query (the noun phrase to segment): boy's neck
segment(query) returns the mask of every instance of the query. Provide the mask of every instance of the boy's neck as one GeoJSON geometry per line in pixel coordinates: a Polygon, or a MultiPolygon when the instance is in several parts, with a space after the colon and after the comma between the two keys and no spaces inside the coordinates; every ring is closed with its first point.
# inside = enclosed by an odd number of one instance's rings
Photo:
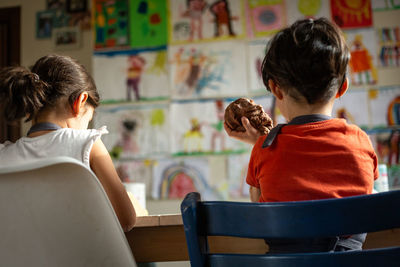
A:
{"type": "Polygon", "coordinates": [[[293,118],[306,115],[316,114],[320,114],[330,116],[332,115],[332,110],[334,101],[334,97],[333,99],[326,103],[322,104],[316,104],[312,105],[303,103],[300,104],[294,101],[295,100],[285,102],[285,106],[286,114],[284,114],[288,122],[292,120],[293,118]]]}

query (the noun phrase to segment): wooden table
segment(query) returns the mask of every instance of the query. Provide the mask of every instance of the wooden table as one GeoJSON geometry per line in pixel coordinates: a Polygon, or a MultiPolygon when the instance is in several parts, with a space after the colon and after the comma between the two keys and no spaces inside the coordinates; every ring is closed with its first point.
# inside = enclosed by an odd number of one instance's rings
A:
{"type": "MultiPolygon", "coordinates": [[[[138,217],[136,225],[130,232],[126,233],[127,239],[137,262],[152,262],[175,261],[185,261],[189,260],[186,244],[181,215],[175,214],[173,215],[162,215],[138,217]]],[[[263,254],[268,250],[267,246],[262,239],[254,239],[231,237],[222,237],[216,236],[214,237],[209,237],[209,242],[210,252],[217,253],[225,252],[230,253],[236,253],[263,254]]],[[[388,246],[400,246],[400,228],[392,230],[370,233],[367,235],[367,239],[363,248],[376,248],[388,246]]]]}

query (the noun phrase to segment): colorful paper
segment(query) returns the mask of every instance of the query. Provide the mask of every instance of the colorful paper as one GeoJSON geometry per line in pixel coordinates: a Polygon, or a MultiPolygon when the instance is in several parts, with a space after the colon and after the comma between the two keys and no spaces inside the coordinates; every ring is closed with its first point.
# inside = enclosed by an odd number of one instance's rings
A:
{"type": "Polygon", "coordinates": [[[173,46],[168,49],[169,57],[172,98],[177,99],[234,96],[247,95],[246,76],[246,58],[245,53],[246,47],[244,43],[240,42],[215,42],[217,43],[177,46],[173,46]]]}
{"type": "Polygon", "coordinates": [[[165,50],[152,52],[142,52],[137,54],[131,53],[121,53],[113,56],[98,54],[93,55],[93,76],[103,101],[126,101],[149,100],[155,100],[166,99],[170,96],[167,66],[167,54],[165,50]]]}
{"type": "Polygon", "coordinates": [[[249,38],[264,36],[278,31],[286,26],[286,19],[285,0],[246,0],[245,4],[246,16],[246,24],[247,34],[249,38]]]}
{"type": "Polygon", "coordinates": [[[109,133],[103,136],[102,139],[106,147],[114,159],[136,159],[152,155],[166,155],[169,151],[169,146],[168,142],[169,136],[169,117],[167,105],[133,105],[103,105],[96,109],[96,114],[94,120],[94,127],[98,128],[104,125],[107,126],[109,133]]]}
{"type": "Polygon", "coordinates": [[[211,1],[201,0],[169,0],[169,40],[171,44],[178,44],[228,39],[242,37],[244,36],[243,4],[243,0],[215,0],[211,1]]]}
{"type": "Polygon", "coordinates": [[[125,46],[129,45],[129,40],[128,36],[129,32],[128,27],[128,0],[94,0],[93,5],[94,22],[95,38],[95,49],[107,48],[111,48],[116,47],[125,46]]]}
{"type": "Polygon", "coordinates": [[[378,50],[379,66],[384,67],[400,67],[400,26],[396,27],[388,27],[384,28],[376,29],[378,42],[378,50]]]}
{"type": "Polygon", "coordinates": [[[374,29],[362,29],[358,30],[346,31],[345,35],[348,46],[350,50],[351,56],[349,64],[350,74],[350,85],[372,85],[378,83],[378,76],[376,66],[377,66],[376,45],[376,34],[374,29]]]}
{"type": "Polygon", "coordinates": [[[209,178],[209,165],[206,158],[192,158],[183,160],[179,159],[170,159],[160,160],[154,165],[153,174],[152,197],[156,199],[182,199],[190,192],[198,192],[202,195],[202,200],[219,200],[221,198],[216,190],[210,186],[209,178]]]}
{"type": "Polygon", "coordinates": [[[286,4],[287,12],[288,24],[290,25],[296,21],[296,20],[310,18],[315,19],[319,18],[324,17],[331,20],[330,7],[330,1],[324,0],[289,0],[287,6],[286,4]]]}
{"type": "Polygon", "coordinates": [[[211,154],[222,153],[227,154],[249,150],[249,146],[244,143],[228,137],[223,127],[224,117],[224,112],[227,105],[232,101],[214,100],[204,100],[202,101],[184,101],[172,102],[170,106],[170,111],[171,117],[175,123],[171,127],[171,152],[176,155],[211,154]]]}
{"type": "Polygon", "coordinates": [[[130,38],[130,44],[132,48],[138,48],[164,46],[167,44],[167,4],[165,0],[130,0],[130,4],[129,8],[130,12],[129,28],[130,38]]]}
{"type": "Polygon", "coordinates": [[[372,15],[371,0],[356,0],[358,1],[350,0],[331,0],[331,16],[333,20],[336,24],[342,28],[353,28],[368,27],[372,26],[372,15]]]}

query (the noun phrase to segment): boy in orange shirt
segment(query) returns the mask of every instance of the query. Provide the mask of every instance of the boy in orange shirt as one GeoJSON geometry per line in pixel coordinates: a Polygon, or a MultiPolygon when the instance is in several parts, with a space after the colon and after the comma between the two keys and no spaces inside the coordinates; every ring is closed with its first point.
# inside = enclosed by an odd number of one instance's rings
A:
{"type": "MultiPolygon", "coordinates": [[[[242,118],[242,124],[247,129],[245,133],[231,131],[225,124],[225,129],[229,136],[254,145],[251,156],[246,180],[250,187],[250,196],[252,201],[267,202],[295,201],[344,197],[371,193],[374,180],[378,177],[377,158],[368,136],[357,126],[347,124],[345,120],[330,118],[334,101],[345,93],[348,87],[346,72],[350,55],[344,39],[339,28],[325,18],[315,20],[310,19],[298,21],[291,26],[278,32],[269,44],[262,66],[262,75],[265,86],[275,96],[277,106],[289,123],[277,125],[267,136],[260,136],[246,118],[242,118]]],[[[290,241],[280,240],[269,242],[271,253],[334,250],[360,250],[366,235],[362,234],[349,237],[339,237],[335,240],[294,240],[290,241]]]]}

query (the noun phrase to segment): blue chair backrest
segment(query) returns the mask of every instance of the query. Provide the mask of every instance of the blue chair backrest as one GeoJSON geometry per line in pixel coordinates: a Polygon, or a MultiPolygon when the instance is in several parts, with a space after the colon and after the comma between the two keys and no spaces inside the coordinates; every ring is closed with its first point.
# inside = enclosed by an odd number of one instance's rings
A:
{"type": "Polygon", "coordinates": [[[389,192],[344,198],[293,202],[265,203],[254,203],[219,201],[208,201],[202,202],[198,193],[189,193],[182,202],[181,209],[190,260],[192,267],[215,266],[300,266],[400,266],[400,247],[365,250],[359,251],[308,253],[247,255],[239,254],[210,254],[208,250],[207,236],[228,236],[271,239],[278,238],[309,238],[330,237],[379,231],[400,227],[400,191],[391,191],[389,192]]]}

